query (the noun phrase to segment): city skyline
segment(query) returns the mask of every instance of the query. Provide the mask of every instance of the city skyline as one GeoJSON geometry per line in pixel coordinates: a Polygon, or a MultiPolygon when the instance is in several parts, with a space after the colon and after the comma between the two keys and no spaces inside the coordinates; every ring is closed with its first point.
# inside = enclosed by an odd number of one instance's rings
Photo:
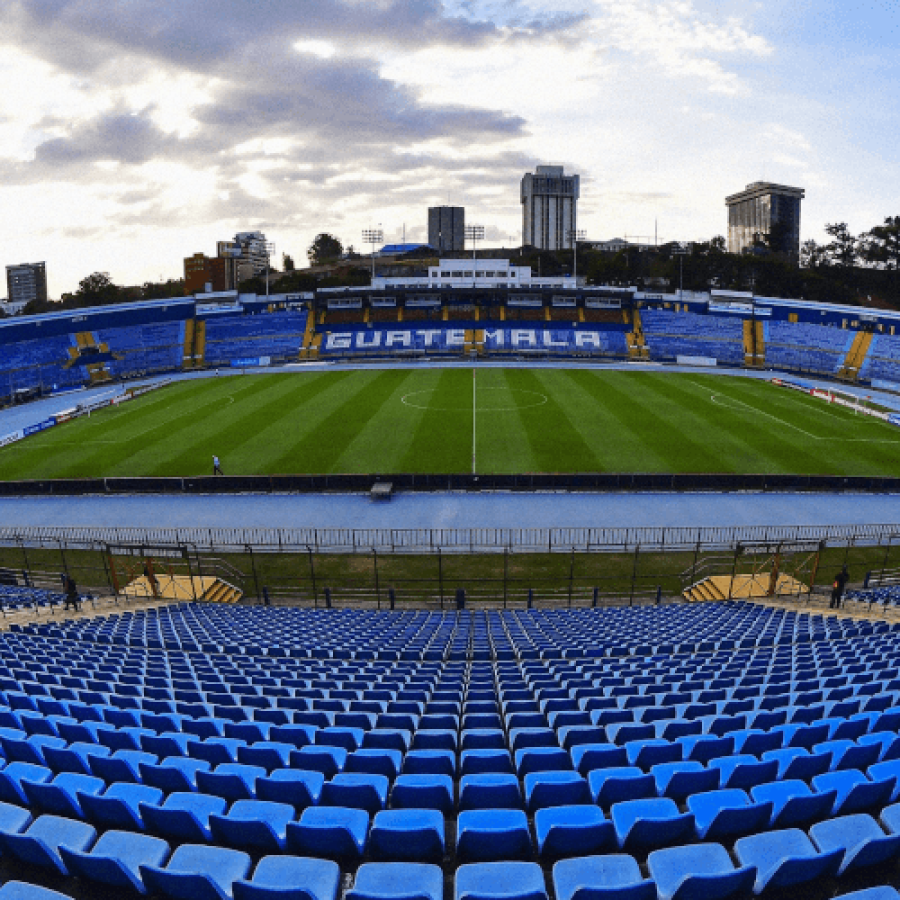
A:
{"type": "Polygon", "coordinates": [[[247,0],[109,4],[94,0],[12,0],[0,7],[0,70],[6,90],[0,98],[0,265],[46,259],[50,297],[57,297],[93,271],[107,271],[118,285],[179,277],[190,253],[213,253],[220,235],[259,230],[300,265],[315,234],[326,230],[365,253],[362,229],[380,226],[387,242],[426,240],[428,206],[456,205],[485,227],[485,245],[516,246],[521,240],[520,178],[538,165],[559,165],[582,176],[577,225],[593,240],[652,237],[657,222],[660,240],[705,240],[728,229],[724,197],[757,180],[806,187],[801,238],[823,240],[826,222],[846,221],[855,234],[898,212],[897,90],[893,51],[900,36],[898,7],[886,0],[853,4],[723,0],[564,0],[560,3],[483,0],[385,0],[377,5],[335,0],[257,4],[247,0]]]}

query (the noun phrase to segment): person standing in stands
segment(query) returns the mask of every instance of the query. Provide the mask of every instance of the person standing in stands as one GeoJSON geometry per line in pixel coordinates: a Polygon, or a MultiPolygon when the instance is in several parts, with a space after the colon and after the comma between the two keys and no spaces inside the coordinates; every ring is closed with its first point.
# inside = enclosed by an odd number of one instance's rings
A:
{"type": "Polygon", "coordinates": [[[224,474],[221,468],[220,463],[218,456],[213,455],[213,475],[222,475],[224,474]]]}
{"type": "Polygon", "coordinates": [[[69,575],[64,575],[65,595],[64,610],[72,609],[77,612],[80,606],[80,598],[75,580],[69,575]]]}
{"type": "Polygon", "coordinates": [[[836,609],[840,608],[844,591],[846,584],[849,579],[849,573],[845,564],[839,573],[835,577],[833,584],[831,598],[830,608],[836,609]]]}

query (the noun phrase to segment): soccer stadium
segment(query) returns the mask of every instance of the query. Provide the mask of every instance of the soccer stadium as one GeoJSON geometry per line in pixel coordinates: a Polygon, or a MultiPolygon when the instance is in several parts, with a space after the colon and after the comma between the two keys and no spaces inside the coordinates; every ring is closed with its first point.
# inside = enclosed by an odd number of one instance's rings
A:
{"type": "Polygon", "coordinates": [[[69,503],[92,498],[129,505],[139,523],[0,524],[0,898],[147,896],[180,900],[714,900],[755,896],[895,900],[900,877],[900,523],[795,520],[791,498],[894,498],[900,480],[900,313],[724,292],[663,294],[616,287],[399,285],[240,297],[226,303],[188,297],[0,320],[0,501],[69,503]],[[592,512],[605,504],[680,503],[689,495],[728,498],[731,522],[598,526],[592,512]],[[441,505],[458,496],[529,511],[508,528],[477,517],[448,526],[441,505]],[[248,496],[263,504],[317,498],[303,522],[252,524],[236,512],[248,496]],[[783,514],[749,525],[740,511],[757,496],[786,497],[783,514]],[[325,512],[350,497],[360,513],[338,526],[325,512]],[[409,497],[432,509],[426,525],[410,516],[409,497]],[[216,520],[195,517],[202,504],[233,512],[216,520]],[[562,521],[540,512],[576,503],[562,521]]]}

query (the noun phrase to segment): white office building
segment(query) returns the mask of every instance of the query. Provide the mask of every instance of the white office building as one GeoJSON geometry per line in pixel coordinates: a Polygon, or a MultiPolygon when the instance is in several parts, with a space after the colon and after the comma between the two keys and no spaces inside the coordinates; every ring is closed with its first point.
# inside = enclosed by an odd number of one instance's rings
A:
{"type": "Polygon", "coordinates": [[[523,212],[523,245],[530,245],[543,250],[573,249],[574,244],[573,233],[576,229],[577,213],[577,202],[580,191],[580,179],[578,175],[565,175],[563,166],[537,166],[535,173],[525,173],[521,183],[521,200],[523,212]]]}
{"type": "Polygon", "coordinates": [[[383,289],[395,287],[416,288],[499,288],[576,287],[576,281],[572,276],[554,277],[534,277],[530,266],[513,266],[508,259],[462,259],[440,259],[438,265],[429,267],[427,277],[375,277],[372,283],[373,289],[383,289]]]}

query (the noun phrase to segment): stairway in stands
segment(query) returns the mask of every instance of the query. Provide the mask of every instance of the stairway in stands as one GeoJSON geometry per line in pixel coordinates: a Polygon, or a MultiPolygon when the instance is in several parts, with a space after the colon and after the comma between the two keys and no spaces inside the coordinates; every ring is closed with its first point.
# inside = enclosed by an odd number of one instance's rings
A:
{"type": "Polygon", "coordinates": [[[872,333],[860,331],[856,335],[843,363],[838,372],[838,377],[851,381],[856,381],[860,370],[871,346],[873,337],[872,333]]]}

